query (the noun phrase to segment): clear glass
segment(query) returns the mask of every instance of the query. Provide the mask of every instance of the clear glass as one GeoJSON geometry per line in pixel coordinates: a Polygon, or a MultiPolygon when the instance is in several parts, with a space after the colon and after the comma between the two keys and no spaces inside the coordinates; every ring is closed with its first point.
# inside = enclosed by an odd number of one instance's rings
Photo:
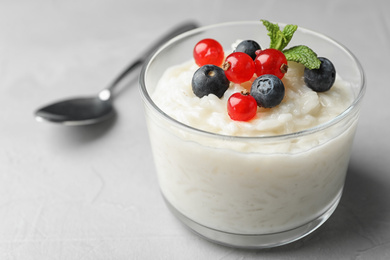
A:
{"type": "Polygon", "coordinates": [[[162,194],[168,206],[177,217],[195,232],[212,241],[229,246],[249,248],[266,248],[285,244],[296,240],[312,232],[330,217],[337,206],[343,190],[353,139],[359,115],[359,108],[366,87],[362,67],[352,53],[335,41],[321,34],[305,29],[299,28],[289,46],[305,43],[333,62],[339,75],[349,83],[355,99],[345,111],[329,122],[300,132],[284,135],[264,137],[246,137],[226,136],[207,132],[182,124],[163,112],[153,101],[151,96],[161,76],[168,67],[182,63],[192,58],[192,51],[195,44],[203,38],[215,38],[227,49],[238,39],[256,39],[265,47],[270,42],[266,31],[260,22],[232,22],[200,28],[180,35],[161,47],[144,67],[141,73],[140,82],[141,93],[145,106],[145,112],[156,169],[162,194]]]}

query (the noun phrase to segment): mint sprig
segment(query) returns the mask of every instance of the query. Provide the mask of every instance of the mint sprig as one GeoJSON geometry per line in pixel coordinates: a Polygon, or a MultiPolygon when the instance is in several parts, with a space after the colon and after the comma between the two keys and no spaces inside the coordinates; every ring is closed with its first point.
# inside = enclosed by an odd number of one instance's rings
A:
{"type": "Polygon", "coordinates": [[[277,49],[281,51],[287,46],[298,27],[295,25],[286,25],[282,32],[277,24],[274,24],[266,20],[261,20],[268,31],[268,36],[270,36],[270,48],[277,49]]]}
{"type": "Polygon", "coordinates": [[[321,63],[316,54],[313,50],[306,46],[302,45],[297,46],[287,49],[285,49],[291,40],[294,34],[298,27],[297,25],[286,25],[281,32],[279,25],[270,22],[266,20],[261,20],[263,24],[266,28],[269,34],[267,34],[270,38],[270,48],[276,49],[281,51],[285,54],[287,61],[294,61],[302,64],[309,69],[318,69],[321,63]]]}

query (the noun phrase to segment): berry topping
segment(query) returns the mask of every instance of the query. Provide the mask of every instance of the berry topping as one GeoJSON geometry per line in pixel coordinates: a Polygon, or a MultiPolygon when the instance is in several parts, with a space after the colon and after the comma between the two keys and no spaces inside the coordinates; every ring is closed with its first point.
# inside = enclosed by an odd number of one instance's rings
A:
{"type": "Polygon", "coordinates": [[[195,95],[200,98],[207,95],[211,94],[215,94],[219,99],[223,96],[225,92],[228,88],[230,83],[226,76],[224,70],[217,66],[213,65],[204,65],[197,70],[194,74],[192,80],[192,89],[195,95]]]}
{"type": "Polygon", "coordinates": [[[251,79],[255,71],[255,65],[251,57],[248,55],[242,52],[235,52],[227,56],[225,61],[222,67],[225,71],[226,77],[231,81],[235,83],[242,83],[251,79]]]}
{"type": "Polygon", "coordinates": [[[274,75],[267,74],[259,77],[252,83],[250,94],[256,99],[257,105],[261,107],[268,108],[274,107],[280,104],[284,97],[285,92],[285,88],[283,82],[279,78],[274,75]]]}
{"type": "Polygon", "coordinates": [[[266,28],[270,39],[269,49],[262,50],[260,45],[255,40],[245,40],[239,43],[233,52],[225,58],[224,49],[218,41],[210,38],[203,39],[196,44],[193,50],[193,56],[196,64],[200,67],[194,74],[192,80],[192,90],[199,99],[212,93],[221,99],[230,85],[244,89],[244,91],[233,94],[229,97],[227,105],[228,113],[231,119],[237,121],[248,121],[255,117],[258,107],[271,108],[280,104],[285,97],[285,89],[282,79],[288,69],[288,61],[297,62],[304,66],[304,83],[315,92],[323,92],[329,90],[335,82],[336,72],[332,62],[325,58],[318,58],[316,52],[304,45],[299,45],[286,49],[298,27],[294,25],[285,25],[282,31],[278,25],[265,20],[261,20],[266,28]],[[250,94],[247,92],[250,87],[250,94]]]}
{"type": "Polygon", "coordinates": [[[307,68],[305,68],[304,73],[304,80],[307,86],[313,90],[317,92],[324,92],[330,89],[334,83],[335,81],[336,75],[336,71],[334,66],[331,61],[330,61],[326,58],[322,57],[318,57],[321,62],[319,69],[313,69],[311,70],[307,68]]]}
{"type": "Polygon", "coordinates": [[[261,50],[261,47],[256,41],[252,40],[245,40],[238,44],[235,50],[235,52],[242,52],[247,54],[254,60],[256,57],[256,51],[261,50]]]}
{"type": "Polygon", "coordinates": [[[213,39],[211,39],[207,38],[200,41],[196,44],[193,50],[193,56],[197,65],[201,67],[201,66],[209,64],[219,66],[223,63],[224,57],[224,52],[223,48],[219,42],[213,39]]]}
{"type": "Polygon", "coordinates": [[[285,56],[281,51],[274,49],[267,49],[260,51],[255,59],[255,71],[258,77],[259,76],[267,74],[271,74],[276,76],[280,79],[282,79],[284,75],[287,71],[287,60],[285,56]]]}
{"type": "Polygon", "coordinates": [[[227,110],[229,115],[232,120],[239,121],[248,121],[250,120],[256,115],[257,111],[257,103],[255,99],[250,95],[246,92],[237,92],[230,96],[227,103],[227,110]]]}

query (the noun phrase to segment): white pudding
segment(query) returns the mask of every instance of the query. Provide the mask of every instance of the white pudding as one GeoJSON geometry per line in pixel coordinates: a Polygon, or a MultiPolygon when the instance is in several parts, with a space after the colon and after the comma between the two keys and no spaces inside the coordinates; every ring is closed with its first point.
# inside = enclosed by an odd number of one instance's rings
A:
{"type": "Polygon", "coordinates": [[[319,217],[337,202],[341,195],[349,159],[350,150],[355,130],[357,113],[353,114],[350,119],[335,124],[324,130],[320,128],[303,135],[294,135],[294,133],[326,123],[345,111],[351,104],[354,98],[349,83],[337,78],[335,84],[330,91],[323,93],[316,93],[304,85],[302,64],[290,63],[288,72],[283,79],[287,94],[280,105],[270,109],[258,108],[258,115],[250,122],[238,122],[230,119],[226,110],[226,103],[229,96],[248,87],[248,83],[232,85],[221,99],[212,94],[199,99],[193,93],[191,87],[192,75],[198,67],[191,61],[168,69],[161,78],[152,96],[153,101],[163,112],[180,122],[191,127],[216,134],[215,136],[195,131],[189,131],[172,125],[159,117],[149,116],[148,123],[152,146],[161,189],[167,201],[185,216],[204,226],[225,232],[240,234],[267,234],[285,231],[304,225],[319,217]]]}

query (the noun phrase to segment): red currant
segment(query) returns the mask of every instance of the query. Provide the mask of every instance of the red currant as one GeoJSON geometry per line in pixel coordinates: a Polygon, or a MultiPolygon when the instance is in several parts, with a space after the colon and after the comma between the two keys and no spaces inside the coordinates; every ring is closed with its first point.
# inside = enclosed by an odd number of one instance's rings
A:
{"type": "Polygon", "coordinates": [[[255,72],[255,65],[252,58],[248,54],[241,52],[234,52],[227,56],[222,68],[225,70],[225,74],[228,79],[233,82],[239,84],[247,81],[251,79],[255,72]]]}
{"type": "Polygon", "coordinates": [[[224,59],[224,51],[222,45],[217,41],[213,39],[207,38],[198,42],[195,46],[193,52],[193,56],[197,65],[201,67],[201,66],[206,65],[210,65],[221,66],[224,59]]]}
{"type": "Polygon", "coordinates": [[[232,120],[239,121],[248,121],[250,120],[256,115],[257,111],[257,103],[254,97],[253,97],[246,92],[239,92],[232,94],[229,98],[227,104],[227,110],[229,115],[232,120]]]}
{"type": "Polygon", "coordinates": [[[284,54],[280,51],[276,49],[266,49],[258,52],[258,54],[254,61],[255,65],[255,71],[257,75],[258,76],[259,76],[267,74],[271,74],[276,76],[280,79],[282,79],[284,75],[287,71],[287,60],[284,54]]]}

